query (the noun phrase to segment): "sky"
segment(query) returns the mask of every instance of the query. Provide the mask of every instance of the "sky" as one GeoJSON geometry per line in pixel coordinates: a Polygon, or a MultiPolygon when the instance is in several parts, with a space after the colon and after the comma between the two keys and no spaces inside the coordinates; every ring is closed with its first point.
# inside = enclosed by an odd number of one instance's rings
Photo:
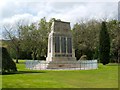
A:
{"type": "Polygon", "coordinates": [[[0,0],[0,39],[2,36],[2,29],[1,27],[7,24],[11,25],[14,24],[20,20],[23,20],[25,24],[29,24],[33,22],[38,22],[41,18],[46,17],[47,22],[48,21],[52,18],[61,19],[62,21],[66,21],[70,22],[72,26],[77,22],[84,19],[101,19],[106,18],[109,20],[113,19],[117,19],[118,15],[118,0],[0,0]]]}

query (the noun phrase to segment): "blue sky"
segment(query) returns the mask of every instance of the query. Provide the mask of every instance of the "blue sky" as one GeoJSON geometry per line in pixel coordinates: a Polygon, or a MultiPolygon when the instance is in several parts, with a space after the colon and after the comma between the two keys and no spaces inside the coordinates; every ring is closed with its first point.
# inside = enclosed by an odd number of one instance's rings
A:
{"type": "MultiPolygon", "coordinates": [[[[54,18],[64,20],[62,21],[67,21],[71,22],[71,26],[72,25],[77,22],[84,19],[93,19],[91,18],[100,19],[106,18],[109,19],[117,19],[118,9],[118,0],[65,0],[67,1],[63,0],[58,1],[56,0],[0,0],[0,25],[2,26],[6,24],[12,25],[13,24],[14,24],[20,20],[22,20],[26,23],[37,22],[43,17],[47,17],[46,18],[48,22],[50,18],[54,18]]],[[[2,32],[1,30],[0,33],[2,32]]]]}

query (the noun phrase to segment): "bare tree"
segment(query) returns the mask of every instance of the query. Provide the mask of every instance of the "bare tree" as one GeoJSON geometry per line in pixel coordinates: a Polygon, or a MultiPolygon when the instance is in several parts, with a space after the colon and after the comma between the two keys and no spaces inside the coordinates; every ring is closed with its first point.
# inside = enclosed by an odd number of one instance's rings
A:
{"type": "Polygon", "coordinates": [[[13,25],[12,24],[10,25],[5,25],[3,26],[4,32],[3,31],[4,38],[10,41],[9,45],[10,44],[9,46],[12,48],[13,48],[13,49],[16,53],[16,63],[18,63],[18,61],[20,53],[20,48],[21,34],[20,28],[21,26],[23,21],[21,19],[20,21],[13,25]]]}

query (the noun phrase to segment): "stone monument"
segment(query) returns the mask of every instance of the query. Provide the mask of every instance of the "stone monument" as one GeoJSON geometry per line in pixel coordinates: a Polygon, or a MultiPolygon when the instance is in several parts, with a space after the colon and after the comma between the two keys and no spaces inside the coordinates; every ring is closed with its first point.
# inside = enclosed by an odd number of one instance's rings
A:
{"type": "Polygon", "coordinates": [[[66,70],[73,70],[77,69],[75,70],[88,69],[95,69],[99,66],[97,64],[97,60],[81,60],[77,61],[74,54],[74,51],[72,47],[72,34],[70,30],[71,30],[70,26],[70,22],[64,22],[60,20],[54,20],[51,27],[51,32],[49,33],[48,40],[48,54],[46,60],[46,61],[35,60],[33,61],[30,60],[29,62],[27,59],[26,64],[26,68],[40,70],[58,69],[59,71],[59,69],[66,70]]]}
{"type": "MultiPolygon", "coordinates": [[[[70,30],[71,30],[70,26],[70,22],[64,22],[60,20],[54,20],[51,27],[51,31],[48,38],[48,55],[46,61],[52,63],[50,64],[55,66],[53,67],[57,67],[61,66],[62,68],[62,66],[66,67],[66,62],[67,64],[73,61],[76,61],[74,53],[72,46],[72,34],[70,30]],[[64,63],[61,65],[59,64],[64,63]]],[[[68,65],[67,67],[69,67],[68,65]]]]}

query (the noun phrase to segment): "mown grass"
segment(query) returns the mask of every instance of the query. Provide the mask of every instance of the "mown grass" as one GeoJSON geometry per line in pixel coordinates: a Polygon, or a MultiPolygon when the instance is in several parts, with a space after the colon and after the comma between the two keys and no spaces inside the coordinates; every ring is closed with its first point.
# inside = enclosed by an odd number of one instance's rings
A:
{"type": "Polygon", "coordinates": [[[19,72],[15,74],[2,75],[2,87],[5,88],[117,88],[118,86],[118,65],[116,64],[109,64],[104,66],[101,64],[99,64],[99,69],[93,70],[69,70],[59,71],[51,70],[53,71],[47,70],[31,70],[25,69],[25,66],[24,61],[21,61],[17,66],[19,72]]]}

